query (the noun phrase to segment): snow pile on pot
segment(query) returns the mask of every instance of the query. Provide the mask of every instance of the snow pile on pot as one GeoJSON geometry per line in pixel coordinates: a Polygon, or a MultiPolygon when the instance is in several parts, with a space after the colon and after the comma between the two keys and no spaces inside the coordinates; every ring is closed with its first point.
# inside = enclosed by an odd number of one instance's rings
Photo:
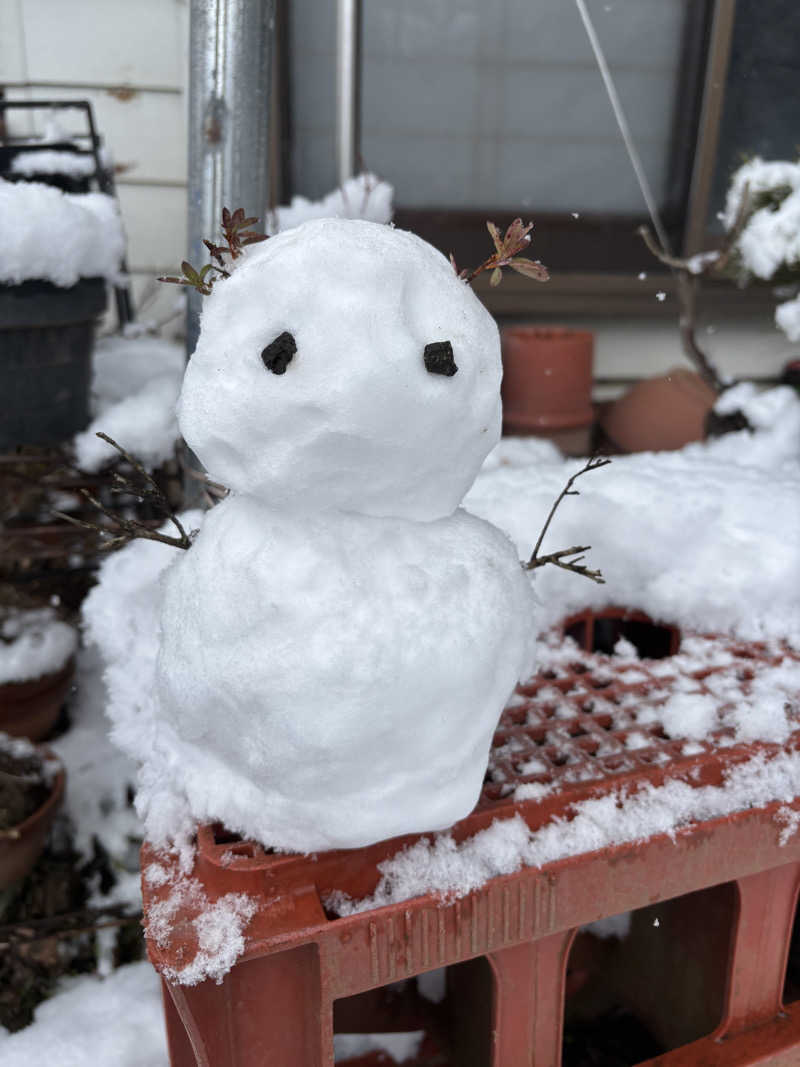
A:
{"type": "MultiPolygon", "coordinates": [[[[726,230],[732,229],[740,212],[744,195],[753,207],[736,245],[745,272],[763,280],[769,280],[781,273],[789,272],[796,277],[800,261],[800,162],[768,161],[755,157],[741,166],[733,176],[721,217],[726,230]]],[[[775,322],[793,343],[800,340],[800,295],[776,307],[775,322]]]]}
{"type": "Polygon", "coordinates": [[[0,684],[31,681],[60,670],[75,652],[77,645],[77,633],[75,628],[58,619],[51,608],[8,611],[0,620],[0,684]]]}
{"type": "Polygon", "coordinates": [[[32,279],[45,280],[62,287],[72,286],[82,277],[104,277],[111,281],[118,277],[125,246],[123,231],[116,200],[102,193],[66,194],[53,187],[37,183],[20,182],[12,183],[0,179],[0,232],[3,236],[0,252],[0,283],[17,284],[32,279]]]}
{"type": "Polygon", "coordinates": [[[185,356],[182,346],[157,337],[144,335],[136,338],[114,336],[98,340],[93,359],[92,402],[93,420],[87,429],[76,436],[74,443],[78,467],[87,471],[96,471],[117,455],[114,449],[96,435],[99,430],[106,433],[150,469],[173,456],[179,434],[175,409],[185,366],[185,356]]]}
{"type": "Polygon", "coordinates": [[[393,212],[392,204],[394,189],[390,184],[369,173],[363,173],[349,179],[319,200],[313,201],[301,196],[294,196],[289,205],[279,206],[271,214],[268,232],[273,233],[281,232],[315,219],[336,218],[360,219],[381,223],[390,223],[393,212]]]}
{"type": "Polygon", "coordinates": [[[32,149],[18,153],[12,160],[10,168],[11,173],[27,176],[50,174],[74,177],[88,177],[94,175],[96,167],[93,155],[63,150],[45,149],[32,149]]]}

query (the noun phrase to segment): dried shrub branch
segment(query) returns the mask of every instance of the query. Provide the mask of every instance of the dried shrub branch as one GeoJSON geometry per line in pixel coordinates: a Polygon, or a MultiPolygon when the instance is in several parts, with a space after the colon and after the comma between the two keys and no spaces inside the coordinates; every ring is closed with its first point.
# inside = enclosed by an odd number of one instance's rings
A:
{"type": "Polygon", "coordinates": [[[85,499],[110,521],[112,528],[76,518],[60,511],[54,511],[55,515],[76,526],[94,531],[106,539],[101,545],[102,550],[108,551],[122,547],[137,538],[156,541],[182,549],[190,549],[193,538],[188,534],[156,482],[139,461],[132,456],[107,434],[98,431],[97,436],[113,447],[131,467],[139,480],[135,482],[117,472],[114,473],[112,491],[149,500],[176,528],[178,536],[163,534],[137,519],[125,517],[108,508],[88,489],[79,490],[85,499]]]}
{"type": "Polygon", "coordinates": [[[594,456],[588,460],[585,466],[570,477],[551,508],[529,560],[522,565],[525,570],[533,570],[546,565],[551,564],[580,575],[600,584],[605,584],[605,580],[600,570],[592,570],[585,566],[582,561],[586,552],[590,550],[591,546],[575,546],[540,556],[539,552],[544,539],[559,506],[566,497],[572,495],[580,495],[578,490],[573,488],[575,481],[585,473],[602,468],[611,462],[610,458],[594,456]]]}
{"type": "Polygon", "coordinates": [[[682,258],[671,255],[660,245],[648,227],[643,226],[637,231],[653,256],[675,274],[680,312],[680,333],[684,353],[704,380],[719,393],[725,388],[725,383],[697,341],[696,330],[697,299],[701,279],[714,276],[721,276],[730,263],[740,236],[750,214],[750,198],[745,185],[735,221],[718,249],[686,258],[682,258]]]}

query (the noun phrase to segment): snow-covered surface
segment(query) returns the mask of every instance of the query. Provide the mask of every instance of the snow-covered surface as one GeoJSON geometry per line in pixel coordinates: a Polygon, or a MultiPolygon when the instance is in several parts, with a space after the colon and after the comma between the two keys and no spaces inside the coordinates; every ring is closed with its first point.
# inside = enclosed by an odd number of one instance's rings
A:
{"type": "MultiPolygon", "coordinates": [[[[674,834],[685,826],[776,801],[790,802],[796,797],[800,778],[800,753],[782,753],[772,758],[758,757],[726,770],[723,786],[696,787],[675,779],[657,788],[648,783],[632,794],[616,792],[577,804],[572,819],[555,818],[540,829],[532,832],[520,815],[500,820],[458,845],[449,833],[425,838],[380,864],[381,880],[372,896],[356,901],[336,891],[326,905],[340,915],[354,914],[433,892],[447,899],[458,899],[485,884],[489,879],[528,867],[539,867],[570,856],[635,842],[660,833],[674,834]]],[[[782,831],[776,823],[776,836],[782,831]]]]}
{"type": "Polygon", "coordinates": [[[0,684],[29,681],[60,670],[75,652],[78,636],[74,627],[58,619],[51,608],[9,612],[0,621],[0,684]]]}
{"type": "Polygon", "coordinates": [[[169,459],[173,454],[179,434],[175,409],[185,367],[185,355],[182,346],[157,337],[144,335],[131,338],[111,336],[99,340],[94,350],[92,391],[93,419],[89,427],[75,438],[76,463],[85,471],[96,471],[118,454],[112,447],[96,436],[98,430],[106,433],[150,469],[169,459]]]}
{"type": "MultiPolygon", "coordinates": [[[[245,949],[244,930],[256,911],[257,900],[242,893],[228,893],[212,902],[208,898],[201,884],[195,880],[179,876],[172,884],[168,895],[151,906],[147,915],[146,932],[149,939],[162,947],[169,939],[174,919],[181,909],[191,907],[197,910],[197,917],[193,920],[198,949],[193,959],[182,968],[164,968],[162,974],[171,981],[185,985],[193,985],[210,978],[219,983],[245,949]]],[[[154,864],[144,872],[145,878],[156,884],[165,884],[162,880],[165,868],[154,864]]]]}
{"type": "MultiPolygon", "coordinates": [[[[621,603],[687,629],[714,630],[748,639],[800,642],[800,558],[796,536],[800,521],[800,401],[788,387],[760,393],[743,385],[729,402],[744,407],[758,432],[745,431],[676,452],[619,457],[608,467],[579,479],[580,496],[563,502],[542,550],[591,542],[590,563],[603,569],[608,584],[599,587],[552,567],[534,573],[536,629],[543,630],[582,607],[621,603]]],[[[173,739],[156,722],[151,696],[159,638],[160,574],[180,552],[158,544],[138,541],[104,562],[100,583],[85,604],[88,635],[99,644],[106,662],[115,739],[146,762],[141,773],[141,804],[146,808],[158,797],[156,824],[189,839],[193,822],[179,789],[168,791],[173,739]]],[[[561,459],[551,446],[535,439],[503,439],[487,460],[465,505],[507,531],[516,542],[520,558],[526,558],[556,495],[579,462],[561,459]]],[[[743,738],[763,730],[766,736],[784,736],[788,724],[779,697],[796,683],[788,667],[785,680],[777,669],[762,681],[768,700],[758,707],[772,718],[749,718],[744,707],[729,721],[743,738]]],[[[701,699],[687,703],[685,693],[677,692],[668,717],[676,736],[702,735],[702,727],[719,726],[701,699]]],[[[314,552],[307,550],[306,612],[336,584],[329,564],[313,566],[314,552]]],[[[206,753],[186,770],[210,797],[223,771],[206,753]]],[[[345,684],[329,673],[318,691],[318,707],[325,710],[345,684]]],[[[336,630],[322,630],[326,638],[308,642],[307,658],[334,655],[327,642],[341,640],[336,630]]],[[[257,593],[233,597],[233,629],[248,625],[245,606],[257,593]]],[[[320,714],[309,739],[298,730],[297,743],[321,744],[328,726],[320,714]]],[[[395,600],[381,570],[376,593],[388,608],[395,600]]],[[[331,618],[359,617],[353,602],[344,598],[331,618]]],[[[271,570],[270,584],[279,589],[286,562],[271,570]]],[[[252,646],[251,659],[259,664],[266,658],[265,644],[252,646]]],[[[251,550],[232,535],[223,552],[251,550]]],[[[417,622],[410,622],[403,642],[413,639],[417,622]]],[[[186,518],[188,529],[200,525],[200,515],[186,518]]],[[[379,707],[392,686],[375,698],[379,707]]],[[[294,694],[294,683],[286,672],[286,685],[294,694]]],[[[199,811],[212,812],[201,798],[199,811]]],[[[381,545],[376,533],[375,560],[381,545]]],[[[300,604],[290,610],[299,618],[300,604]]]]}
{"type": "Polygon", "coordinates": [[[103,1067],[169,1067],[159,978],[147,960],[122,967],[104,978],[84,976],[62,980],[55,994],[37,1007],[33,1025],[11,1035],[0,1026],[0,1061],[4,1067],[32,1067],[51,1063],[60,1067],[88,1067],[93,1064],[103,1067]]]}
{"type": "Polygon", "coordinates": [[[15,284],[31,279],[47,280],[61,287],[73,286],[81,277],[104,277],[111,281],[118,277],[125,246],[125,240],[117,204],[114,198],[100,193],[66,194],[51,186],[33,182],[8,182],[0,179],[0,231],[2,238],[0,249],[0,283],[15,284]]]}
{"type": "Polygon", "coordinates": [[[13,159],[10,167],[11,173],[29,176],[44,174],[66,175],[72,177],[86,177],[94,174],[96,168],[93,156],[70,151],[47,149],[34,149],[18,153],[13,159]]]}
{"type": "MultiPolygon", "coordinates": [[[[752,385],[743,385],[725,394],[725,402],[743,408],[758,432],[743,431],[673,452],[635,454],[616,458],[610,466],[583,476],[576,485],[581,496],[564,501],[541,549],[545,552],[575,544],[590,544],[589,564],[602,570],[607,585],[597,586],[551,566],[535,572],[534,585],[539,602],[537,628],[543,631],[579,609],[619,603],[688,629],[734,634],[745,639],[787,639],[800,644],[800,553],[796,544],[800,522],[800,401],[793,389],[783,387],[759,393],[752,385]]],[[[507,531],[523,559],[528,557],[550,507],[569,476],[583,465],[580,460],[547,460],[539,443],[519,440],[506,463],[490,457],[464,502],[467,509],[507,531]],[[524,461],[529,446],[531,463],[524,461]]],[[[508,452],[509,444],[501,441],[500,449],[508,452]]]]}
{"type": "Polygon", "coordinates": [[[301,196],[294,196],[289,205],[279,206],[269,217],[269,233],[286,231],[312,219],[333,218],[362,219],[379,223],[389,223],[392,218],[393,186],[369,173],[363,173],[350,179],[318,201],[311,201],[301,196]]]}
{"type": "Polygon", "coordinates": [[[313,221],[254,246],[230,278],[219,282],[204,301],[199,342],[188,366],[179,403],[179,423],[184,436],[210,474],[234,491],[256,495],[276,507],[312,512],[331,509],[427,521],[449,515],[457,508],[484,459],[500,437],[500,342],[496,324],[467,284],[458,279],[446,257],[415,235],[370,221],[328,219],[313,221]],[[261,358],[262,350],[288,331],[298,347],[284,374],[270,373],[261,358]],[[450,341],[457,372],[451,376],[427,371],[422,354],[429,343],[450,341]]]}

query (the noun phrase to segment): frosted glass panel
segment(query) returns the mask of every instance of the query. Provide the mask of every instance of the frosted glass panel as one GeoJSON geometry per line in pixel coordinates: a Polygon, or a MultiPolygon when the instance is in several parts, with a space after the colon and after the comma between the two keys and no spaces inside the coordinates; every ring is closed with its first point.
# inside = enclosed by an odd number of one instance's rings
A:
{"type": "MultiPolygon", "coordinates": [[[[534,211],[639,214],[644,207],[575,4],[566,0],[367,0],[363,4],[362,79],[362,154],[365,164],[395,184],[398,203],[406,207],[527,207],[534,211]]],[[[658,197],[665,195],[686,0],[589,0],[589,7],[607,55],[643,162],[658,197]]],[[[295,191],[315,197],[335,185],[335,5],[333,0],[292,0],[293,179],[295,191]]]]}

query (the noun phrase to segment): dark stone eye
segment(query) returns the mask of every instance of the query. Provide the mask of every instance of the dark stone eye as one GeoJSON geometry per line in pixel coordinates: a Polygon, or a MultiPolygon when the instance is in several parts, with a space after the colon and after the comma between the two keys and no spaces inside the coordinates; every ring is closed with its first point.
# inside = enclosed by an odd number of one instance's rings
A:
{"type": "Polygon", "coordinates": [[[291,333],[285,331],[262,350],[261,358],[266,368],[276,375],[284,374],[297,349],[295,340],[291,333]]]}
{"type": "Polygon", "coordinates": [[[431,373],[450,377],[456,373],[458,368],[454,361],[452,346],[448,340],[426,344],[424,351],[424,361],[426,369],[431,373]]]}

